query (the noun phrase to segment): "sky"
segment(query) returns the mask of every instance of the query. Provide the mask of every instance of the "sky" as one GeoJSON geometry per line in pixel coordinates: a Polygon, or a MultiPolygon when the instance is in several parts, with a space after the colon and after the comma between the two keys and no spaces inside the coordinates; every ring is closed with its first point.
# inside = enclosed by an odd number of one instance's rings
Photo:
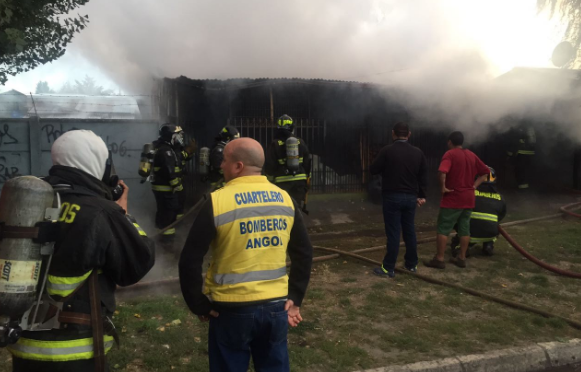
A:
{"type": "Polygon", "coordinates": [[[72,82],[87,75],[94,77],[102,87],[128,94],[148,94],[153,78],[186,76],[191,78],[216,79],[247,77],[296,77],[362,81],[401,86],[421,86],[427,89],[438,89],[443,85],[465,85],[485,81],[511,70],[515,66],[552,67],[550,59],[553,48],[561,41],[564,31],[557,18],[550,20],[546,14],[537,12],[535,0],[303,0],[284,1],[274,0],[201,0],[197,1],[177,0],[162,2],[154,0],[92,0],[78,12],[89,15],[90,25],[74,39],[61,59],[10,79],[2,90],[15,89],[24,92],[34,92],[37,81],[46,80],[51,88],[57,89],[68,80],[72,82]]]}

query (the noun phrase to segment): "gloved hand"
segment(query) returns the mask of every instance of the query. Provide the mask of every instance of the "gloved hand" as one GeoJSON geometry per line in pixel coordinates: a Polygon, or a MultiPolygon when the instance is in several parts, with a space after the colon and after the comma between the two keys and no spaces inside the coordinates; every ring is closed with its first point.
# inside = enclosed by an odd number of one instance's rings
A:
{"type": "Polygon", "coordinates": [[[187,146],[186,145],[184,149],[188,154],[192,154],[195,153],[197,149],[197,145],[195,139],[192,138],[189,142],[187,146]]]}

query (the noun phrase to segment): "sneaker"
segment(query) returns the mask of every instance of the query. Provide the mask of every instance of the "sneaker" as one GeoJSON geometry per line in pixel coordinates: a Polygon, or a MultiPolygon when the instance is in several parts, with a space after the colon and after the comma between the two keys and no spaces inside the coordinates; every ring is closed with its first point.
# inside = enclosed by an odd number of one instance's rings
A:
{"type": "Polygon", "coordinates": [[[460,268],[466,268],[466,260],[463,260],[456,257],[457,258],[453,257],[450,259],[450,263],[454,264],[455,265],[460,268]]]}
{"type": "Polygon", "coordinates": [[[424,265],[431,268],[444,269],[445,269],[446,265],[444,261],[440,261],[438,260],[434,257],[432,260],[428,261],[424,261],[424,265]]]}
{"type": "Polygon", "coordinates": [[[409,268],[411,267],[404,266],[405,269],[410,272],[415,273],[417,272],[417,264],[416,266],[409,268]]]}
{"type": "Polygon", "coordinates": [[[395,271],[393,270],[386,270],[382,267],[377,267],[379,268],[374,268],[373,273],[378,276],[386,278],[388,277],[390,278],[394,278],[395,276],[395,271]]]}

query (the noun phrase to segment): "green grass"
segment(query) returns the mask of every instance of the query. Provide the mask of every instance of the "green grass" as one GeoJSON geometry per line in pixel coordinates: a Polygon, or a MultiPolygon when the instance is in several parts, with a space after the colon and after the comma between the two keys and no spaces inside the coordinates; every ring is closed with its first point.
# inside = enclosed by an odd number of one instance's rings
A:
{"type": "MultiPolygon", "coordinates": [[[[300,326],[289,330],[289,351],[292,371],[351,371],[420,361],[542,342],[578,338],[578,332],[561,319],[544,317],[517,310],[451,289],[427,283],[407,275],[398,274],[394,280],[374,277],[371,272],[374,267],[347,257],[313,265],[310,288],[302,307],[303,321],[300,326]]],[[[191,315],[180,296],[160,296],[120,304],[114,320],[120,332],[122,341],[121,348],[112,350],[109,359],[114,371],[208,371],[207,340],[207,325],[191,315]],[[177,326],[165,326],[176,318],[182,322],[177,326]]],[[[524,259],[500,237],[495,247],[495,257],[480,256],[478,246],[464,271],[450,265],[444,270],[430,270],[419,264],[420,273],[468,287],[581,321],[581,287],[578,280],[557,276],[542,269],[524,259]]],[[[578,232],[581,228],[581,220],[557,219],[509,228],[509,233],[533,254],[551,264],[581,272],[581,251],[578,232]]],[[[321,241],[322,245],[348,250],[383,244],[384,238],[363,236],[321,241]]],[[[432,243],[419,248],[420,260],[431,258],[435,248],[432,243]]],[[[6,351],[0,351],[0,372],[8,371],[6,351]]],[[[365,254],[374,260],[381,260],[384,251],[365,254]]]]}

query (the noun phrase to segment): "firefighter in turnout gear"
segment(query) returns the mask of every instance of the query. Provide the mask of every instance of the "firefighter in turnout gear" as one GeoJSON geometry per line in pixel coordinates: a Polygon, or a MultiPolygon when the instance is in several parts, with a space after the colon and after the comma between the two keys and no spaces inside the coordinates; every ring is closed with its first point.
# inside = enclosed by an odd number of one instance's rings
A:
{"type": "Polygon", "coordinates": [[[511,142],[510,143],[506,154],[514,160],[514,167],[517,184],[520,191],[526,191],[530,186],[529,182],[531,178],[532,172],[533,161],[535,153],[536,141],[536,135],[534,127],[525,123],[523,123],[511,131],[507,136],[511,142]]]}
{"type": "Polygon", "coordinates": [[[117,336],[110,318],[115,310],[115,290],[117,285],[126,286],[138,282],[154,265],[154,245],[137,223],[127,212],[127,201],[128,187],[120,180],[123,192],[118,202],[113,202],[112,187],[119,181],[112,172],[112,161],[111,156],[103,140],[91,131],[83,130],[72,130],[61,135],[54,143],[51,150],[53,166],[45,179],[59,194],[62,201],[60,219],[61,226],[49,269],[43,300],[49,311],[44,313],[40,321],[55,320],[51,325],[32,331],[25,331],[18,342],[7,347],[13,357],[13,370],[17,372],[26,371],[104,371],[106,367],[105,355],[112,347],[117,336]]]}
{"type": "MultiPolygon", "coordinates": [[[[471,246],[478,244],[482,245],[483,254],[489,256],[493,255],[494,245],[498,235],[498,228],[500,221],[506,216],[506,205],[504,199],[498,192],[496,186],[496,175],[494,169],[490,167],[490,173],[486,181],[481,184],[475,192],[475,207],[471,213],[470,222],[470,242],[471,246]]],[[[455,257],[459,251],[459,239],[456,235],[452,240],[451,246],[452,248],[452,255],[455,257]]]]}
{"type": "Polygon", "coordinates": [[[221,164],[223,159],[223,155],[224,147],[232,140],[240,138],[240,133],[234,126],[225,126],[215,139],[215,142],[210,152],[210,167],[208,177],[212,191],[225,186],[223,171],[221,168],[221,164]]]}
{"type": "Polygon", "coordinates": [[[203,205],[192,226],[179,262],[179,275],[182,292],[189,309],[203,321],[210,321],[208,343],[210,371],[247,372],[251,355],[256,371],[289,371],[287,340],[288,326],[296,326],[301,322],[300,308],[309,281],[312,262],[312,248],[303,218],[296,202],[283,190],[269,182],[261,173],[264,160],[264,150],[258,142],[250,138],[242,138],[229,143],[224,149],[222,166],[226,183],[224,187],[213,192],[203,205]],[[212,246],[211,262],[203,286],[202,267],[204,256],[212,246]],[[292,261],[288,276],[286,266],[287,253],[292,261]]]}
{"type": "MultiPolygon", "coordinates": [[[[197,145],[194,139],[192,138],[187,145],[183,146],[183,142],[176,141],[174,144],[174,151],[176,152],[178,159],[178,165],[179,171],[177,175],[182,181],[186,172],[186,166],[187,162],[193,159],[195,155],[197,149],[197,145]]],[[[185,199],[185,193],[182,189],[182,191],[177,192],[179,200],[179,208],[177,212],[176,218],[178,219],[182,217],[184,213],[185,199]]]]}
{"type": "Polygon", "coordinates": [[[283,114],[278,120],[277,129],[273,140],[270,144],[267,150],[265,166],[265,173],[270,181],[289,193],[292,198],[300,204],[305,202],[307,192],[310,180],[311,168],[311,160],[309,150],[305,142],[301,139],[293,135],[294,127],[292,117],[283,114]],[[298,142],[298,153],[291,155],[292,147],[294,143],[295,147],[298,142]],[[292,164],[293,160],[298,160],[295,165],[292,164]]]}
{"type": "MultiPolygon", "coordinates": [[[[152,189],[156,200],[157,208],[155,223],[157,228],[162,229],[175,222],[180,211],[183,211],[183,207],[180,202],[183,201],[182,168],[182,163],[183,159],[179,149],[184,145],[184,134],[181,127],[171,124],[164,124],[159,131],[159,138],[154,144],[155,148],[155,152],[153,164],[153,174],[152,189]]],[[[172,250],[175,233],[175,227],[165,231],[162,235],[162,241],[167,250],[172,250]]]]}

